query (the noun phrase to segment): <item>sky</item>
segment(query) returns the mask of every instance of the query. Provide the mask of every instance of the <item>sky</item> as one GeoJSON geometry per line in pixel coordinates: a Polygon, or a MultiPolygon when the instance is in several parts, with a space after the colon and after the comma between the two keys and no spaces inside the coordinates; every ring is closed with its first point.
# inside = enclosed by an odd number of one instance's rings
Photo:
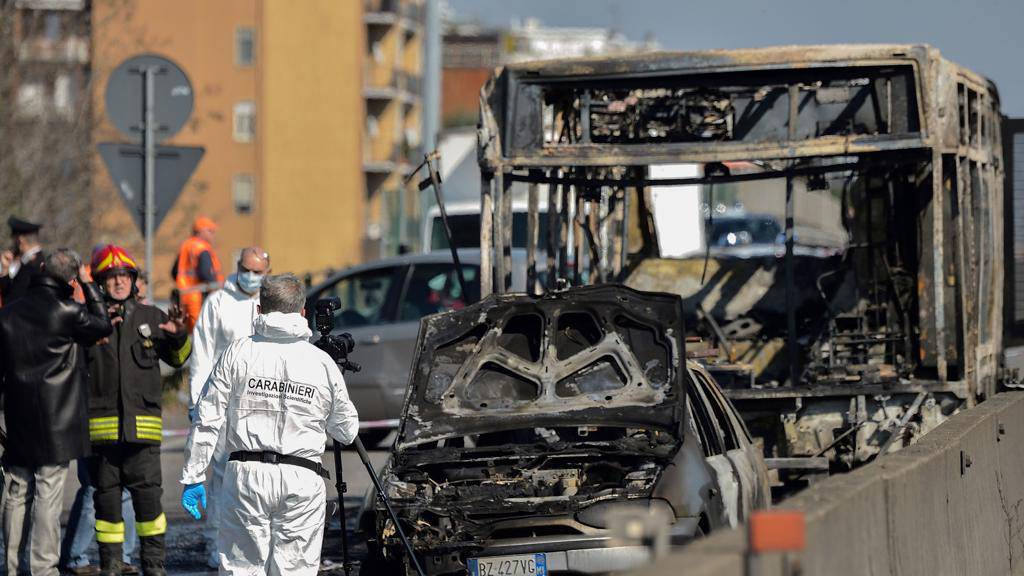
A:
{"type": "Polygon", "coordinates": [[[939,48],[944,57],[991,78],[999,88],[1003,113],[1013,117],[1024,117],[1024,0],[595,0],[446,0],[457,18],[506,27],[514,19],[536,17],[547,26],[575,26],[615,28],[632,40],[642,40],[649,33],[665,50],[693,50],[799,44],[842,43],[927,43],[939,48]]]}

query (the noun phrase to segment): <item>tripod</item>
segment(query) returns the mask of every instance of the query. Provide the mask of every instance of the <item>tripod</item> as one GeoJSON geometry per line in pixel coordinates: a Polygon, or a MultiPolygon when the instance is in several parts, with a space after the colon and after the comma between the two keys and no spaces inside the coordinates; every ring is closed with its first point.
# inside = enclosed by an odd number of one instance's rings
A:
{"type": "MultiPolygon", "coordinates": [[[[372,482],[379,500],[383,503],[412,564],[420,576],[426,576],[416,556],[414,549],[405,534],[371,462],[368,454],[358,436],[354,439],[353,444],[372,482]]],[[[332,439],[332,443],[335,466],[335,486],[338,494],[343,560],[343,566],[346,576],[350,576],[352,568],[348,542],[346,512],[344,502],[344,495],[347,491],[347,484],[344,480],[341,447],[340,443],[332,439]]],[[[356,373],[362,369],[359,365],[348,360],[347,355],[354,347],[348,334],[344,334],[340,337],[333,337],[322,333],[322,337],[314,344],[328,352],[338,365],[343,374],[347,371],[356,373]]]]}

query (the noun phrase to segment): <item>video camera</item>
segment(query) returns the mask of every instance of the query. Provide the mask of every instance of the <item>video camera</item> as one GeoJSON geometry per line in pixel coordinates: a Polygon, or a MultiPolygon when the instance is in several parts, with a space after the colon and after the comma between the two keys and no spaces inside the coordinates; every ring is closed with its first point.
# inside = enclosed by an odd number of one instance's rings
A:
{"type": "Polygon", "coordinates": [[[334,312],[341,308],[341,303],[339,297],[329,297],[320,299],[316,303],[314,321],[316,329],[320,334],[320,338],[313,344],[325,351],[337,364],[342,371],[357,372],[362,369],[359,365],[349,360],[348,356],[355,348],[354,340],[349,333],[343,333],[339,335],[331,335],[334,328],[334,312]]]}

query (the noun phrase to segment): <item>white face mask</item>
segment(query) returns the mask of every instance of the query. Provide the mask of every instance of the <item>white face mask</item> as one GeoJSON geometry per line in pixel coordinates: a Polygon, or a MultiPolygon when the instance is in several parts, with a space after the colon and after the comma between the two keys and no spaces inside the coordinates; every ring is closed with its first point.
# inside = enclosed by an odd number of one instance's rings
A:
{"type": "Polygon", "coordinates": [[[250,294],[254,294],[260,289],[263,277],[264,275],[249,271],[241,272],[237,275],[239,288],[245,292],[250,294]]]}

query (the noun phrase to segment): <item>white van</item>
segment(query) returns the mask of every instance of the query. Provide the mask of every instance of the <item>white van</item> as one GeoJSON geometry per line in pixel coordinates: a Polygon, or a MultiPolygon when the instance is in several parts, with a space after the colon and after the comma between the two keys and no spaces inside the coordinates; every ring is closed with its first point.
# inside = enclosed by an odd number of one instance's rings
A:
{"type": "MultiPolygon", "coordinates": [[[[480,201],[472,201],[454,202],[446,205],[446,210],[453,238],[458,248],[480,248],[480,201]]],[[[439,209],[434,205],[428,212],[424,222],[421,239],[424,252],[449,250],[439,209]]],[[[512,244],[514,248],[525,248],[527,236],[527,201],[513,201],[512,244]]],[[[540,252],[545,252],[546,240],[548,232],[547,203],[545,198],[539,202],[539,213],[538,248],[540,252]]]]}

